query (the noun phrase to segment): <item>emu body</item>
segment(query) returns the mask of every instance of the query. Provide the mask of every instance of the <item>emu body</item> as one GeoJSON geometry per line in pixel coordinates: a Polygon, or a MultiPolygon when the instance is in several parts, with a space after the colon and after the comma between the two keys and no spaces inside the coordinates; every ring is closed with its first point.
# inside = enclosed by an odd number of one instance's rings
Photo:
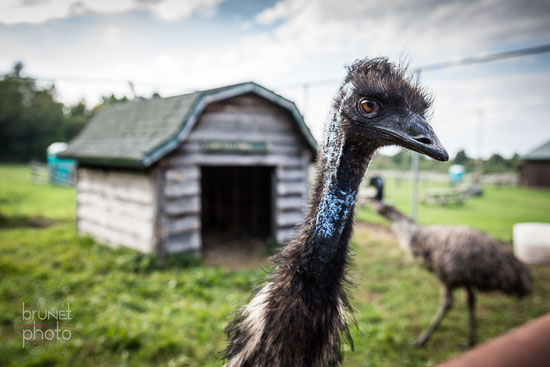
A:
{"type": "MultiPolygon", "coordinates": [[[[475,290],[486,292],[497,291],[521,297],[531,293],[531,278],[528,268],[522,263],[498,241],[484,232],[465,226],[421,226],[390,205],[385,204],[381,201],[375,200],[371,203],[377,213],[387,218],[391,223],[391,228],[398,237],[401,248],[425,268],[434,274],[442,285],[443,291],[441,304],[431,323],[415,342],[414,346],[424,346],[453,304],[453,290],[457,288],[465,288],[469,314],[469,332],[466,346],[473,346],[475,342],[475,290]]],[[[370,181],[380,190],[380,181],[370,181]]]]}
{"type": "Polygon", "coordinates": [[[338,366],[341,361],[341,339],[344,334],[351,343],[346,319],[351,309],[346,290],[348,283],[346,273],[349,257],[349,241],[352,233],[355,199],[359,185],[374,151],[384,145],[398,144],[429,155],[435,159],[446,160],[448,156],[432,129],[423,117],[430,103],[418,86],[411,84],[402,70],[384,59],[365,60],[355,62],[349,69],[347,76],[335,99],[330,118],[326,125],[312,199],[297,235],[274,259],[275,268],[266,285],[239,311],[235,319],[226,329],[231,342],[224,352],[227,367],[248,366],[290,366],[309,367],[338,366]]]}

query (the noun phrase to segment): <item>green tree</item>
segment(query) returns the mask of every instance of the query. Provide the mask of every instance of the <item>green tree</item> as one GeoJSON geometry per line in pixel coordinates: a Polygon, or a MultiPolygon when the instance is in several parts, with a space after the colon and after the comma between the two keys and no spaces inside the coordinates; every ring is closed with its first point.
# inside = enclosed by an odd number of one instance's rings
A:
{"type": "Polygon", "coordinates": [[[12,71],[0,78],[0,160],[9,162],[24,161],[31,159],[45,160],[47,146],[53,142],[63,140],[65,136],[66,117],[63,112],[63,104],[55,100],[55,87],[43,88],[38,88],[34,79],[22,75],[24,65],[20,62],[16,62],[13,67],[12,71]]]}
{"type": "Polygon", "coordinates": [[[512,171],[517,171],[519,167],[521,164],[521,158],[519,154],[515,153],[510,160],[507,161],[507,168],[512,171]]]}
{"type": "Polygon", "coordinates": [[[102,96],[102,101],[94,107],[93,107],[92,111],[92,115],[96,113],[101,109],[104,107],[115,104],[129,101],[129,99],[125,96],[121,98],[116,97],[113,93],[109,96],[102,96]]]}
{"type": "Polygon", "coordinates": [[[469,158],[466,153],[465,150],[460,150],[456,155],[453,161],[454,164],[465,165],[468,163],[469,158]]]}
{"type": "Polygon", "coordinates": [[[506,159],[499,154],[493,154],[489,159],[484,162],[483,167],[484,173],[494,173],[505,172],[509,170],[508,167],[508,163],[506,159]]]}
{"type": "MultiPolygon", "coordinates": [[[[92,109],[88,109],[83,100],[68,108],[56,100],[56,91],[53,83],[50,87],[44,88],[38,87],[35,80],[23,74],[24,66],[22,62],[16,62],[13,66],[11,71],[0,77],[0,162],[24,162],[32,159],[45,160],[47,145],[57,141],[69,141],[84,127],[95,113],[105,106],[128,101],[127,97],[118,98],[114,94],[103,96],[101,102],[92,109]]],[[[157,93],[152,97],[158,97],[157,93]]]]}
{"type": "Polygon", "coordinates": [[[85,126],[92,116],[92,111],[88,110],[84,101],[81,101],[76,104],[70,107],[69,107],[67,115],[68,120],[65,131],[65,140],[68,141],[78,134],[83,127],[85,126]]]}

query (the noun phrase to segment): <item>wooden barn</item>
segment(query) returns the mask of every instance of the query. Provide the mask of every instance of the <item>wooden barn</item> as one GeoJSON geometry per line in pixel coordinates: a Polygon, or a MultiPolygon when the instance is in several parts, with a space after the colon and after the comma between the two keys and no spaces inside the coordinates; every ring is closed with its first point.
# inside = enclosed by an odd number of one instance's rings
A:
{"type": "Polygon", "coordinates": [[[214,233],[241,233],[247,236],[276,239],[280,244],[288,241],[301,221],[308,196],[308,169],[316,153],[316,142],[294,103],[255,83],[250,82],[168,98],[155,98],[114,105],[102,109],[72,142],[62,156],[77,159],[77,228],[80,233],[89,235],[101,242],[114,246],[122,245],[142,252],[162,254],[201,250],[204,236],[214,233]]]}
{"type": "Polygon", "coordinates": [[[543,187],[550,188],[550,140],[545,143],[535,148],[522,157],[522,162],[519,169],[521,185],[527,187],[543,187]]]}

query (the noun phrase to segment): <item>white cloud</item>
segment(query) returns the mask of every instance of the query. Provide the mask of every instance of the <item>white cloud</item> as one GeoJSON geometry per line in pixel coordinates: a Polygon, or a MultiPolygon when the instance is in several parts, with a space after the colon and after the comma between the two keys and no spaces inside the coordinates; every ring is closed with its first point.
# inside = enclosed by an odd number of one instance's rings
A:
{"type": "Polygon", "coordinates": [[[271,24],[278,20],[282,19],[287,18],[293,13],[297,12],[305,6],[307,2],[303,0],[292,1],[286,0],[277,2],[273,7],[265,9],[265,10],[258,14],[255,18],[259,23],[264,24],[271,24]]]}
{"type": "MultiPolygon", "coordinates": [[[[69,4],[69,6],[79,6],[92,12],[101,13],[117,13],[124,12],[130,10],[135,6],[135,2],[132,0],[115,0],[117,1],[109,0],[82,0],[78,1],[67,1],[69,4]]],[[[57,2],[56,0],[47,3],[57,2]]]]}
{"type": "Polygon", "coordinates": [[[205,15],[212,15],[215,11],[217,6],[222,0],[165,0],[156,3],[150,4],[149,8],[156,16],[165,21],[174,21],[187,18],[195,12],[205,15]]]}
{"type": "Polygon", "coordinates": [[[102,31],[102,38],[104,43],[108,46],[115,46],[119,45],[122,35],[122,29],[116,26],[112,25],[105,27],[102,31]]]}
{"type": "Polygon", "coordinates": [[[194,13],[209,15],[214,14],[217,5],[224,0],[163,0],[151,2],[145,2],[132,0],[40,0],[31,2],[22,0],[2,0],[0,4],[0,23],[9,24],[25,23],[38,24],[53,20],[67,18],[76,14],[82,14],[87,12],[108,14],[128,12],[134,10],[145,10],[150,12],[158,18],[168,22],[186,19],[194,13]]]}
{"type": "Polygon", "coordinates": [[[40,23],[47,20],[67,17],[70,13],[71,7],[71,1],[67,0],[62,0],[53,2],[43,1],[27,5],[22,4],[22,1],[18,0],[8,0],[0,2],[0,23],[11,24],[24,22],[27,23],[40,23]]]}
{"type": "Polygon", "coordinates": [[[532,2],[490,0],[472,1],[404,0],[387,1],[369,0],[360,1],[350,0],[323,0],[315,1],[293,0],[283,0],[255,16],[258,23],[269,24],[280,20],[276,33],[280,41],[293,39],[308,51],[313,48],[322,49],[329,47],[336,50],[345,50],[363,54],[393,54],[413,50],[415,54],[427,58],[446,57],[454,55],[460,55],[465,51],[483,48],[492,42],[506,40],[510,42],[521,41],[538,33],[539,37],[550,36],[550,3],[546,1],[530,1],[532,2]]]}

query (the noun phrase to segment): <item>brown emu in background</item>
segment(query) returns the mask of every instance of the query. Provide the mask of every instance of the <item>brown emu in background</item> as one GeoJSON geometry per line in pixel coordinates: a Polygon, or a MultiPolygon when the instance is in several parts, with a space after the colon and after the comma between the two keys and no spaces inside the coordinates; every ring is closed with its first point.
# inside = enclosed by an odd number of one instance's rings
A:
{"type": "Polygon", "coordinates": [[[528,268],[522,263],[497,240],[485,233],[473,228],[464,226],[422,226],[400,212],[392,206],[382,202],[383,179],[374,176],[369,183],[379,190],[372,204],[375,211],[389,220],[392,229],[397,236],[402,249],[428,270],[434,273],[443,286],[443,295],[440,307],[426,330],[419,336],[414,345],[418,347],[425,344],[453,304],[453,289],[465,288],[469,313],[469,331],[467,343],[469,347],[475,345],[475,296],[474,289],[481,291],[500,291],[520,297],[527,295],[531,292],[531,278],[528,268]]]}
{"type": "Polygon", "coordinates": [[[341,334],[345,333],[351,343],[345,314],[349,309],[346,274],[349,257],[349,242],[352,230],[354,206],[358,188],[371,157],[378,148],[385,145],[400,145],[443,161],[449,158],[424,116],[431,103],[420,89],[406,78],[403,70],[383,59],[366,59],[353,63],[335,99],[330,118],[326,125],[311,205],[307,209],[304,221],[296,237],[273,259],[276,266],[267,283],[238,313],[237,318],[226,328],[231,340],[224,353],[227,362],[226,367],[247,366],[253,367],[276,366],[322,367],[339,365],[341,361],[341,334]]]}

